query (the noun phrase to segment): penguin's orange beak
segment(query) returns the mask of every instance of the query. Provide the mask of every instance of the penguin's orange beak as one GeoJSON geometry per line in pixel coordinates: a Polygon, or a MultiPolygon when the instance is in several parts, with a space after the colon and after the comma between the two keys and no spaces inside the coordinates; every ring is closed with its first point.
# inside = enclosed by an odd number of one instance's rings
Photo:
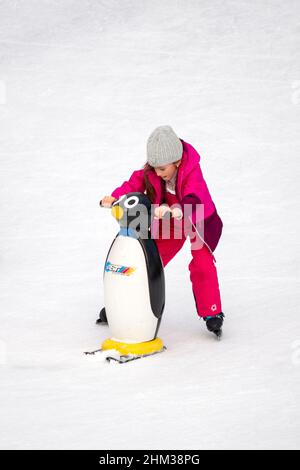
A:
{"type": "Polygon", "coordinates": [[[119,205],[114,205],[116,206],[113,206],[111,211],[114,218],[115,218],[119,221],[123,216],[124,211],[123,210],[119,205]]]}

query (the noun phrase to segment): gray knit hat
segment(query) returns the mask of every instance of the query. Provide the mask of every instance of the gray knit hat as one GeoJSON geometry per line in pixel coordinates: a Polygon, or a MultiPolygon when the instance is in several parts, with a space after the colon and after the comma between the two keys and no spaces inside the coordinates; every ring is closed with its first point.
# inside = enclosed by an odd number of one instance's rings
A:
{"type": "Polygon", "coordinates": [[[154,167],[166,165],[181,159],[182,158],[183,148],[181,140],[177,136],[171,127],[167,125],[157,127],[151,134],[148,139],[147,144],[147,160],[150,165],[154,167]]]}

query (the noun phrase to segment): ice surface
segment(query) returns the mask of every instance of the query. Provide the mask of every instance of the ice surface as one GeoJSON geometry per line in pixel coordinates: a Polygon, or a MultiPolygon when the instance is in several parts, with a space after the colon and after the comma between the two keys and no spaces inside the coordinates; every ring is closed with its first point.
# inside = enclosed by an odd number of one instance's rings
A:
{"type": "Polygon", "coordinates": [[[110,449],[299,448],[300,333],[299,322],[299,127],[300,105],[299,25],[300,5],[297,0],[243,0],[87,1],[1,1],[0,5],[1,253],[0,406],[0,447],[18,449],[110,449]],[[171,124],[177,134],[198,149],[206,181],[224,223],[223,237],[215,253],[226,320],[222,342],[215,341],[197,317],[187,266],[191,258],[188,243],[166,268],[167,302],[160,334],[168,348],[167,353],[120,366],[82,355],[86,349],[96,349],[109,334],[106,328],[93,325],[103,301],[102,271],[107,252],[118,227],[107,211],[99,210],[98,203],[136,169],[141,168],[146,158],[146,139],[156,125],[171,124]]]}

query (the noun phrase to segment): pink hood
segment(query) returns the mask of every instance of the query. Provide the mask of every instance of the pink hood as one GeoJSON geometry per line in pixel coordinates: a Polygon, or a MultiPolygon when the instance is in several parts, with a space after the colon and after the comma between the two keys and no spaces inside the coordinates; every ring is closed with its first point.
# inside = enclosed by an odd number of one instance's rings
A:
{"type": "MultiPolygon", "coordinates": [[[[183,146],[182,160],[178,170],[176,184],[176,193],[180,203],[184,204],[184,198],[191,195],[204,205],[204,218],[209,217],[216,210],[205,181],[200,166],[200,156],[192,146],[181,139],[183,146]]],[[[144,172],[143,168],[133,172],[129,180],[124,182],[121,186],[115,189],[111,194],[113,197],[117,198],[130,192],[145,192],[144,172]]],[[[162,178],[156,175],[155,170],[148,172],[148,177],[156,192],[156,197],[152,204],[161,204],[163,201],[165,188],[165,184],[162,178]]]]}

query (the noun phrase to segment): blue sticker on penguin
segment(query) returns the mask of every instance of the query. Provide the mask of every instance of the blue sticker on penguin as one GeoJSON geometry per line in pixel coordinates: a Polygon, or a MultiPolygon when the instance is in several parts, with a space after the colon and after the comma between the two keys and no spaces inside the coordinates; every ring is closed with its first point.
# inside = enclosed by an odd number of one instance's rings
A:
{"type": "Polygon", "coordinates": [[[136,268],[119,265],[114,264],[108,261],[107,261],[105,265],[105,271],[107,272],[111,272],[119,274],[128,276],[132,275],[136,268]]]}

